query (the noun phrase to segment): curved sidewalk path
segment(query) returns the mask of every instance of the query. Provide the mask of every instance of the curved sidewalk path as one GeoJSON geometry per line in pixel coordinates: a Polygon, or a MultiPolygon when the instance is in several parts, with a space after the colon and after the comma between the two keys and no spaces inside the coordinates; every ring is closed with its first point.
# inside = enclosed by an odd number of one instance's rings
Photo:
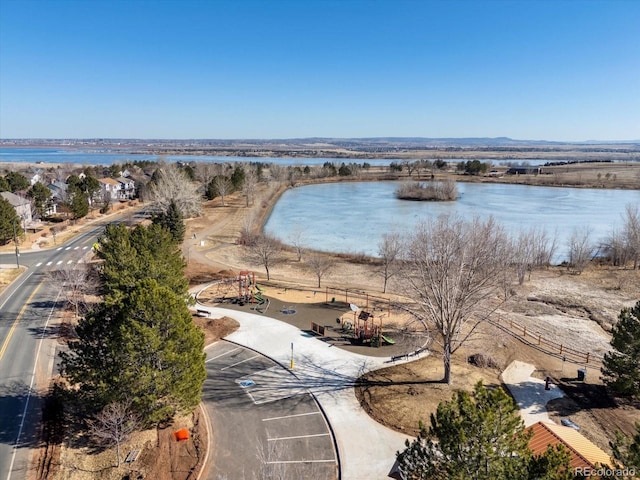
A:
{"type": "Polygon", "coordinates": [[[559,387],[554,384],[549,384],[550,390],[545,390],[545,381],[531,376],[535,370],[535,366],[521,361],[514,361],[503,371],[502,376],[503,381],[513,396],[518,406],[520,414],[524,422],[527,427],[538,422],[553,423],[550,419],[545,405],[552,400],[563,397],[564,393],[559,387]]]}
{"type": "Polygon", "coordinates": [[[250,348],[275,360],[288,368],[291,358],[291,344],[293,343],[294,373],[308,390],[313,393],[324,411],[334,433],[340,457],[342,480],[387,480],[394,464],[397,451],[404,449],[404,441],[410,437],[396,432],[377,423],[362,410],[354,392],[355,382],[363,373],[389,365],[386,358],[362,356],[336,347],[309,336],[295,327],[275,319],[260,315],[198,304],[197,309],[210,311],[212,318],[225,316],[233,318],[240,323],[240,328],[225,339],[250,348]]]}

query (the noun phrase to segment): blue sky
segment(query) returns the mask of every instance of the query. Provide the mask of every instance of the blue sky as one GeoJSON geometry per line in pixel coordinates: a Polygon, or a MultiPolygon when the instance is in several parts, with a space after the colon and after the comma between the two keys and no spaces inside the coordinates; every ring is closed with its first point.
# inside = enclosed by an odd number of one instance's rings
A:
{"type": "Polygon", "coordinates": [[[496,137],[573,141],[640,139],[640,2],[634,0],[504,1],[209,0],[0,0],[0,138],[30,137],[35,138],[267,138],[413,136],[432,137],[496,137]]]}

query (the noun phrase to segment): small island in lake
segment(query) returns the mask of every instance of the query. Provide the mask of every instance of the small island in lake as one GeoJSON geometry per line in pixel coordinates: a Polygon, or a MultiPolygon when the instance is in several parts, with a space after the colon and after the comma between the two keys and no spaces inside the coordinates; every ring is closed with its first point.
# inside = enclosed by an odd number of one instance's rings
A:
{"type": "Polygon", "coordinates": [[[419,201],[450,201],[458,199],[458,192],[456,182],[448,179],[441,181],[430,181],[422,183],[418,182],[405,183],[398,188],[395,192],[397,199],[419,201]]]}

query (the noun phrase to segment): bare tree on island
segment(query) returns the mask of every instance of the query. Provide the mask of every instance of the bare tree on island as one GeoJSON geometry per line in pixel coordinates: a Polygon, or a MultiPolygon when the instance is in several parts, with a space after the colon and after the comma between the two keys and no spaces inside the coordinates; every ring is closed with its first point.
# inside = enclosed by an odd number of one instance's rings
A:
{"type": "Polygon", "coordinates": [[[493,298],[500,285],[504,263],[495,252],[504,252],[507,238],[502,228],[491,218],[485,221],[476,219],[467,222],[455,217],[443,216],[420,225],[414,234],[410,235],[406,253],[408,264],[405,279],[408,289],[416,302],[411,312],[423,323],[435,331],[435,341],[443,348],[444,382],[451,383],[451,357],[472,335],[479,324],[487,318],[491,310],[487,309],[489,300],[493,298]]]}
{"type": "Polygon", "coordinates": [[[402,251],[402,239],[398,233],[385,233],[382,238],[378,246],[378,255],[382,263],[380,271],[384,279],[383,289],[383,293],[386,293],[388,281],[400,271],[400,259],[402,251]]]}

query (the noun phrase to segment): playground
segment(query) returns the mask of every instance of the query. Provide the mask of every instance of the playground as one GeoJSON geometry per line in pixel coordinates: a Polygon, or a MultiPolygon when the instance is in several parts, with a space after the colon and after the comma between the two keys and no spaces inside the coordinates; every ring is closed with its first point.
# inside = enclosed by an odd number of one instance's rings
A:
{"type": "Polygon", "coordinates": [[[235,275],[213,283],[198,294],[198,301],[203,304],[264,315],[285,322],[298,328],[302,335],[313,336],[333,346],[364,355],[396,358],[414,355],[424,347],[427,341],[426,332],[407,314],[391,307],[391,303],[352,292],[346,292],[294,288],[273,283],[258,285],[252,272],[242,271],[235,275]]]}

